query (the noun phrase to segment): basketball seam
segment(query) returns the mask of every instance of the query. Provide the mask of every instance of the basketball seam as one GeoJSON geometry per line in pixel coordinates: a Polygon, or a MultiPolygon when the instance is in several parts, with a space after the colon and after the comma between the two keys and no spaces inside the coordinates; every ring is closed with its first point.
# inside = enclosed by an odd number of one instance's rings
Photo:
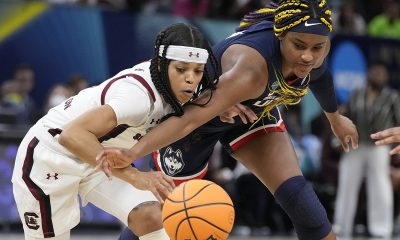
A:
{"type": "MultiPolygon", "coordinates": [[[[198,240],[198,239],[195,233],[192,225],[189,219],[188,210],[187,212],[186,203],[185,193],[186,189],[186,183],[183,187],[183,200],[185,201],[183,201],[186,217],[187,221],[188,219],[189,226],[196,240],[198,240]]],[[[204,187],[193,196],[192,197],[192,198],[205,188],[210,185],[210,184],[204,187]]]]}
{"type": "MultiPolygon", "coordinates": [[[[214,185],[214,183],[210,183],[212,184],[209,184],[205,186],[199,190],[198,191],[198,192],[191,197],[187,199],[186,200],[184,195],[183,198],[185,200],[179,201],[173,200],[167,197],[167,201],[168,200],[174,203],[179,203],[183,202],[182,203],[187,200],[191,200],[192,199],[199,194],[206,188],[211,185],[214,185]]],[[[186,183],[184,183],[183,187],[185,191],[185,189],[186,183]]]]}
{"type": "Polygon", "coordinates": [[[227,233],[228,235],[229,233],[229,232],[223,229],[207,220],[203,218],[195,216],[190,217],[188,218],[193,218],[202,220],[210,225],[211,225],[223,232],[227,233]]]}
{"type": "Polygon", "coordinates": [[[189,207],[175,212],[169,215],[164,218],[163,222],[167,220],[169,218],[175,215],[176,214],[180,213],[186,210],[186,209],[188,210],[200,207],[215,205],[224,205],[231,206],[233,209],[234,207],[232,204],[221,202],[218,203],[210,203],[198,205],[189,207]]]}

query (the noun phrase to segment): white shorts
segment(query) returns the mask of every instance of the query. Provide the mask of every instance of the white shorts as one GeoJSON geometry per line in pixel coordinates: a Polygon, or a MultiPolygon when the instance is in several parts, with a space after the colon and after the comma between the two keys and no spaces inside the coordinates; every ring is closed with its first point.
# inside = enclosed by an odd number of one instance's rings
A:
{"type": "Polygon", "coordinates": [[[34,126],[25,137],[19,147],[15,163],[12,180],[14,196],[25,234],[33,238],[47,238],[61,235],[69,231],[79,223],[80,217],[80,212],[78,198],[79,193],[84,205],[90,202],[117,218],[126,225],[130,211],[142,202],[158,201],[150,191],[144,191],[137,189],[130,184],[117,178],[110,181],[103,172],[97,172],[87,164],[59,153],[49,148],[40,140],[44,130],[44,127],[34,126]]]}

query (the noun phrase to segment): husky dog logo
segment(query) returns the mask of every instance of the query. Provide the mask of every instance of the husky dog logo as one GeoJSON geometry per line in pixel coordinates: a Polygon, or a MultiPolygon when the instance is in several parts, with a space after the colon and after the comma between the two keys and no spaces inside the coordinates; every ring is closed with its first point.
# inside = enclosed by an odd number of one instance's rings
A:
{"type": "Polygon", "coordinates": [[[167,173],[167,175],[173,176],[174,175],[182,170],[184,166],[184,162],[182,157],[182,153],[181,150],[173,151],[174,150],[170,147],[168,147],[162,157],[164,161],[163,162],[164,167],[167,173]]]}

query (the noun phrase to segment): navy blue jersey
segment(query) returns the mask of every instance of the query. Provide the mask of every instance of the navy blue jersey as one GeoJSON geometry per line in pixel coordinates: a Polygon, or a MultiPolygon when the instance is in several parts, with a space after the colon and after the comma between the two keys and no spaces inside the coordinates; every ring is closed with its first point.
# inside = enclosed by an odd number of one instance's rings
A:
{"type": "Polygon", "coordinates": [[[256,136],[270,132],[285,131],[285,127],[277,107],[280,103],[280,96],[273,91],[279,89],[278,78],[284,81],[290,86],[302,89],[306,89],[311,81],[320,77],[326,70],[325,64],[318,69],[312,70],[308,77],[301,79],[284,80],[282,74],[282,62],[279,39],[274,35],[272,22],[264,21],[242,32],[235,33],[212,48],[220,65],[222,56],[226,49],[233,44],[240,44],[248,46],[258,51],[264,58],[268,66],[268,84],[262,95],[255,99],[248,100],[242,103],[252,109],[256,114],[260,114],[266,106],[271,106],[270,117],[265,117],[254,125],[251,123],[243,124],[237,116],[234,124],[221,122],[218,116],[195,130],[187,136],[170,145],[155,152],[154,156],[153,167],[172,177],[177,183],[195,178],[202,178],[206,172],[208,167],[208,161],[216,143],[219,141],[227,152],[232,152],[256,136]]]}
{"type": "MultiPolygon", "coordinates": [[[[262,95],[255,99],[249,100],[243,103],[251,108],[257,113],[263,110],[265,106],[270,104],[277,105],[279,101],[278,96],[269,93],[271,89],[276,90],[279,86],[277,77],[281,77],[283,80],[282,71],[282,60],[280,50],[280,41],[274,34],[273,27],[273,23],[268,21],[264,21],[255,25],[244,31],[236,33],[214,46],[213,51],[220,65],[222,56],[226,49],[232,45],[237,44],[245,45],[258,51],[264,58],[268,66],[268,86],[262,95]]],[[[301,88],[307,88],[310,81],[316,80],[327,70],[325,62],[320,68],[312,70],[307,78],[303,79],[294,79],[290,81],[284,80],[291,86],[301,88]]]]}

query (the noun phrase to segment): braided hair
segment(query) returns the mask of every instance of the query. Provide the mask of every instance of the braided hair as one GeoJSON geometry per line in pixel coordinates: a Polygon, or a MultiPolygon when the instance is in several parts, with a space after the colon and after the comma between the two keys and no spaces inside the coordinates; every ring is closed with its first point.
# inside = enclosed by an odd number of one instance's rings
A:
{"type": "MultiPolygon", "coordinates": [[[[175,45],[202,48],[208,50],[209,56],[210,66],[214,76],[210,76],[209,71],[205,68],[203,76],[191,101],[197,97],[201,92],[209,89],[214,90],[218,81],[218,77],[220,73],[219,66],[207,40],[199,30],[195,27],[180,23],[169,25],[157,35],[155,46],[154,54],[151,60],[150,71],[152,80],[157,90],[162,96],[166,102],[172,106],[174,112],[165,116],[162,121],[171,116],[182,116],[184,112],[183,108],[172,91],[168,75],[168,67],[171,60],[166,58],[167,49],[171,45],[175,45]],[[164,45],[162,56],[159,56],[160,46],[164,45]]],[[[203,106],[208,103],[212,96],[210,93],[210,98],[205,104],[195,104],[196,105],[203,106]]],[[[189,104],[194,104],[194,103],[189,102],[189,104]]]]}
{"type": "MultiPolygon", "coordinates": [[[[310,19],[317,19],[328,28],[331,33],[332,29],[332,25],[331,12],[327,4],[326,0],[281,0],[277,1],[273,1],[266,7],[245,15],[236,31],[242,31],[247,29],[251,26],[264,21],[269,21],[274,23],[273,31],[276,37],[284,36],[289,31],[310,19]]],[[[293,87],[287,84],[282,75],[275,66],[272,66],[277,80],[278,87],[274,89],[268,89],[271,95],[275,96],[274,100],[270,101],[264,108],[258,119],[251,127],[260,121],[264,121],[265,116],[270,119],[274,117],[270,112],[271,109],[278,105],[293,105],[299,103],[302,97],[308,92],[308,88],[297,87],[293,87]]],[[[307,75],[307,86],[310,79],[310,74],[307,75]]]]}
{"type": "Polygon", "coordinates": [[[277,37],[281,36],[289,30],[311,18],[318,19],[332,31],[332,26],[331,11],[330,11],[326,0],[280,0],[278,4],[272,1],[269,6],[250,13],[245,15],[236,31],[242,31],[264,20],[274,22],[274,32],[277,37]]]}

